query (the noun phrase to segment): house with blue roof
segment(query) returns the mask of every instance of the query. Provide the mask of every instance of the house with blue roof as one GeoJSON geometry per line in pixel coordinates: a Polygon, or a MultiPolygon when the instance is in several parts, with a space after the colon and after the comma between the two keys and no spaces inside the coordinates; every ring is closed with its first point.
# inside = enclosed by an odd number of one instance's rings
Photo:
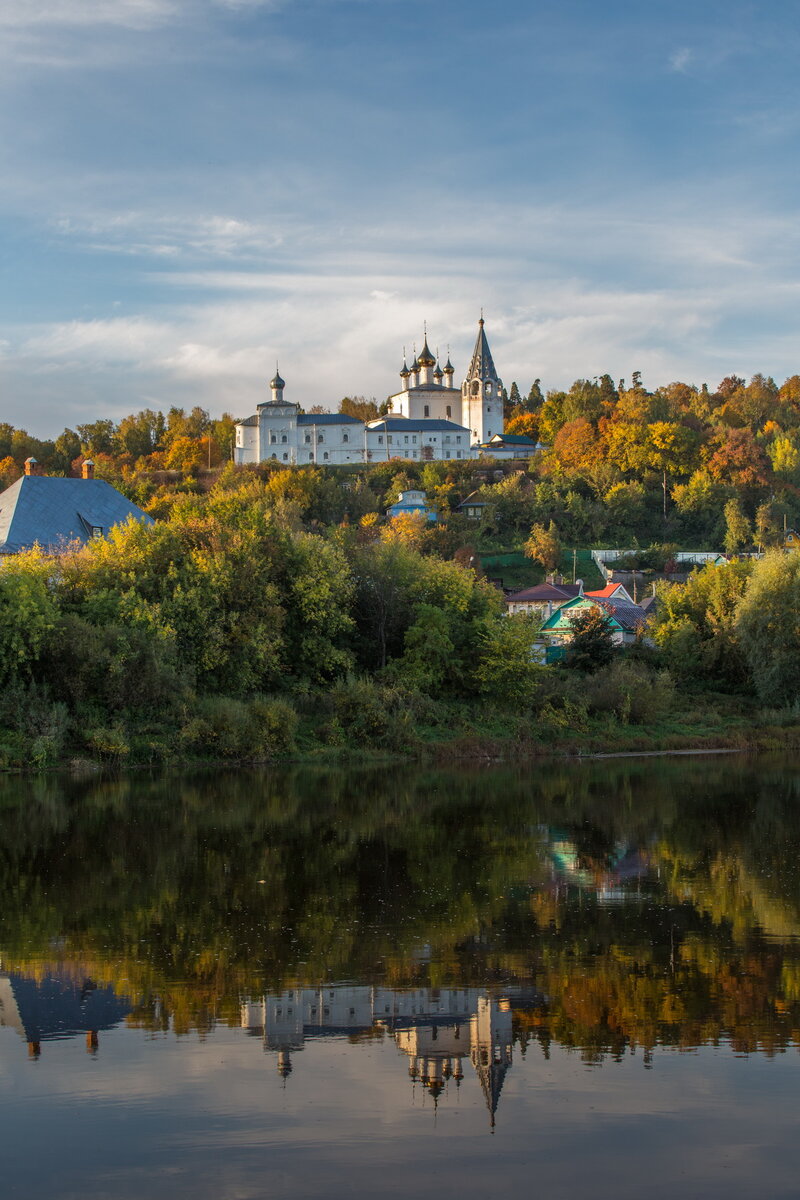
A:
{"type": "Polygon", "coordinates": [[[13,555],[37,546],[47,553],[55,553],[77,543],[83,545],[93,539],[105,537],[112,528],[131,519],[153,525],[153,520],[106,481],[95,479],[91,460],[84,462],[81,478],[48,477],[40,474],[36,460],[31,458],[25,463],[25,475],[0,494],[0,555],[13,555]]]}
{"type": "Polygon", "coordinates": [[[388,507],[386,514],[389,519],[408,514],[423,514],[429,522],[437,522],[437,513],[427,502],[426,491],[411,489],[399,493],[397,501],[388,507]]]}

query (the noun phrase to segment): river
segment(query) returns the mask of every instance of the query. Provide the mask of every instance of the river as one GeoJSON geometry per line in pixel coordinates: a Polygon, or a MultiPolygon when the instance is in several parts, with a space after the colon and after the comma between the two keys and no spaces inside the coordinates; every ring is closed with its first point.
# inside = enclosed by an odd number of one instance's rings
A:
{"type": "Polygon", "coordinates": [[[783,757],[700,756],[445,770],[391,766],[358,770],[311,768],[0,781],[0,1082],[3,1098],[3,1189],[8,1196],[127,1200],[247,1200],[258,1197],[577,1197],[796,1197],[800,1172],[797,1120],[800,1089],[800,776],[797,762],[783,757]]]}

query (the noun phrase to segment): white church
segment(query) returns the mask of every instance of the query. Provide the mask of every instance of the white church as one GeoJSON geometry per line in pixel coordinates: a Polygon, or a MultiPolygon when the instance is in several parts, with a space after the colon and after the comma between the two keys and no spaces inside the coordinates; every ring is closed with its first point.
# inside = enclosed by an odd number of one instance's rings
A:
{"type": "Polygon", "coordinates": [[[242,465],[274,460],[288,464],[341,464],[395,459],[430,460],[470,459],[486,453],[497,457],[524,456],[536,447],[527,439],[515,438],[513,447],[504,440],[503,385],[496,372],[481,317],[469,371],[460,389],[453,386],[454,369],[449,359],[442,369],[429,349],[426,331],[423,349],[410,366],[404,361],[400,375],[402,388],[388,399],[390,411],[387,416],[366,422],[340,413],[303,414],[298,405],[284,400],[285,383],[278,372],[270,383],[272,398],[257,406],[257,413],[235,424],[234,462],[242,465]]]}

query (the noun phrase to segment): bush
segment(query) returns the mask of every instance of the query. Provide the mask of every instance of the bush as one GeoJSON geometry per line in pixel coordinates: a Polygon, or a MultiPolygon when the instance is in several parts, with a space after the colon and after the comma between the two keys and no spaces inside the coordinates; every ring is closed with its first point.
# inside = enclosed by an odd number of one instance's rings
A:
{"type": "Polygon", "coordinates": [[[585,685],[585,703],[590,714],[611,714],[624,724],[644,724],[656,720],[670,710],[674,704],[675,688],[672,678],[667,671],[653,671],[640,662],[622,659],[587,679],[585,685]]]}
{"type": "Polygon", "coordinates": [[[343,744],[394,749],[406,749],[416,741],[415,725],[427,707],[424,697],[418,692],[399,686],[383,685],[368,677],[349,676],[333,686],[327,698],[331,718],[325,731],[328,744],[335,745],[343,744]]]}
{"type": "Polygon", "coordinates": [[[213,696],[201,698],[180,732],[180,743],[187,752],[213,758],[261,761],[289,753],[294,748],[298,714],[287,701],[256,697],[248,702],[228,697],[213,696]]]}

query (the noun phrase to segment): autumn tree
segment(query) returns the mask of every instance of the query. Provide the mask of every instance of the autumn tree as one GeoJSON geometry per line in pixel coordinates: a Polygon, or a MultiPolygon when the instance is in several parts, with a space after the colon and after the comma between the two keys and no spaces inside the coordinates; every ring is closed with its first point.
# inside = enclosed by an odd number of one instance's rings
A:
{"type": "Polygon", "coordinates": [[[561,547],[556,526],[552,520],[547,528],[540,524],[535,524],[531,529],[530,534],[523,547],[524,554],[533,560],[538,562],[547,570],[554,570],[558,567],[561,556],[561,547]]]}
{"type": "Polygon", "coordinates": [[[725,505],[724,512],[726,527],[724,546],[726,553],[733,555],[739,550],[752,542],[752,528],[742,508],[740,501],[732,497],[725,505]]]}

